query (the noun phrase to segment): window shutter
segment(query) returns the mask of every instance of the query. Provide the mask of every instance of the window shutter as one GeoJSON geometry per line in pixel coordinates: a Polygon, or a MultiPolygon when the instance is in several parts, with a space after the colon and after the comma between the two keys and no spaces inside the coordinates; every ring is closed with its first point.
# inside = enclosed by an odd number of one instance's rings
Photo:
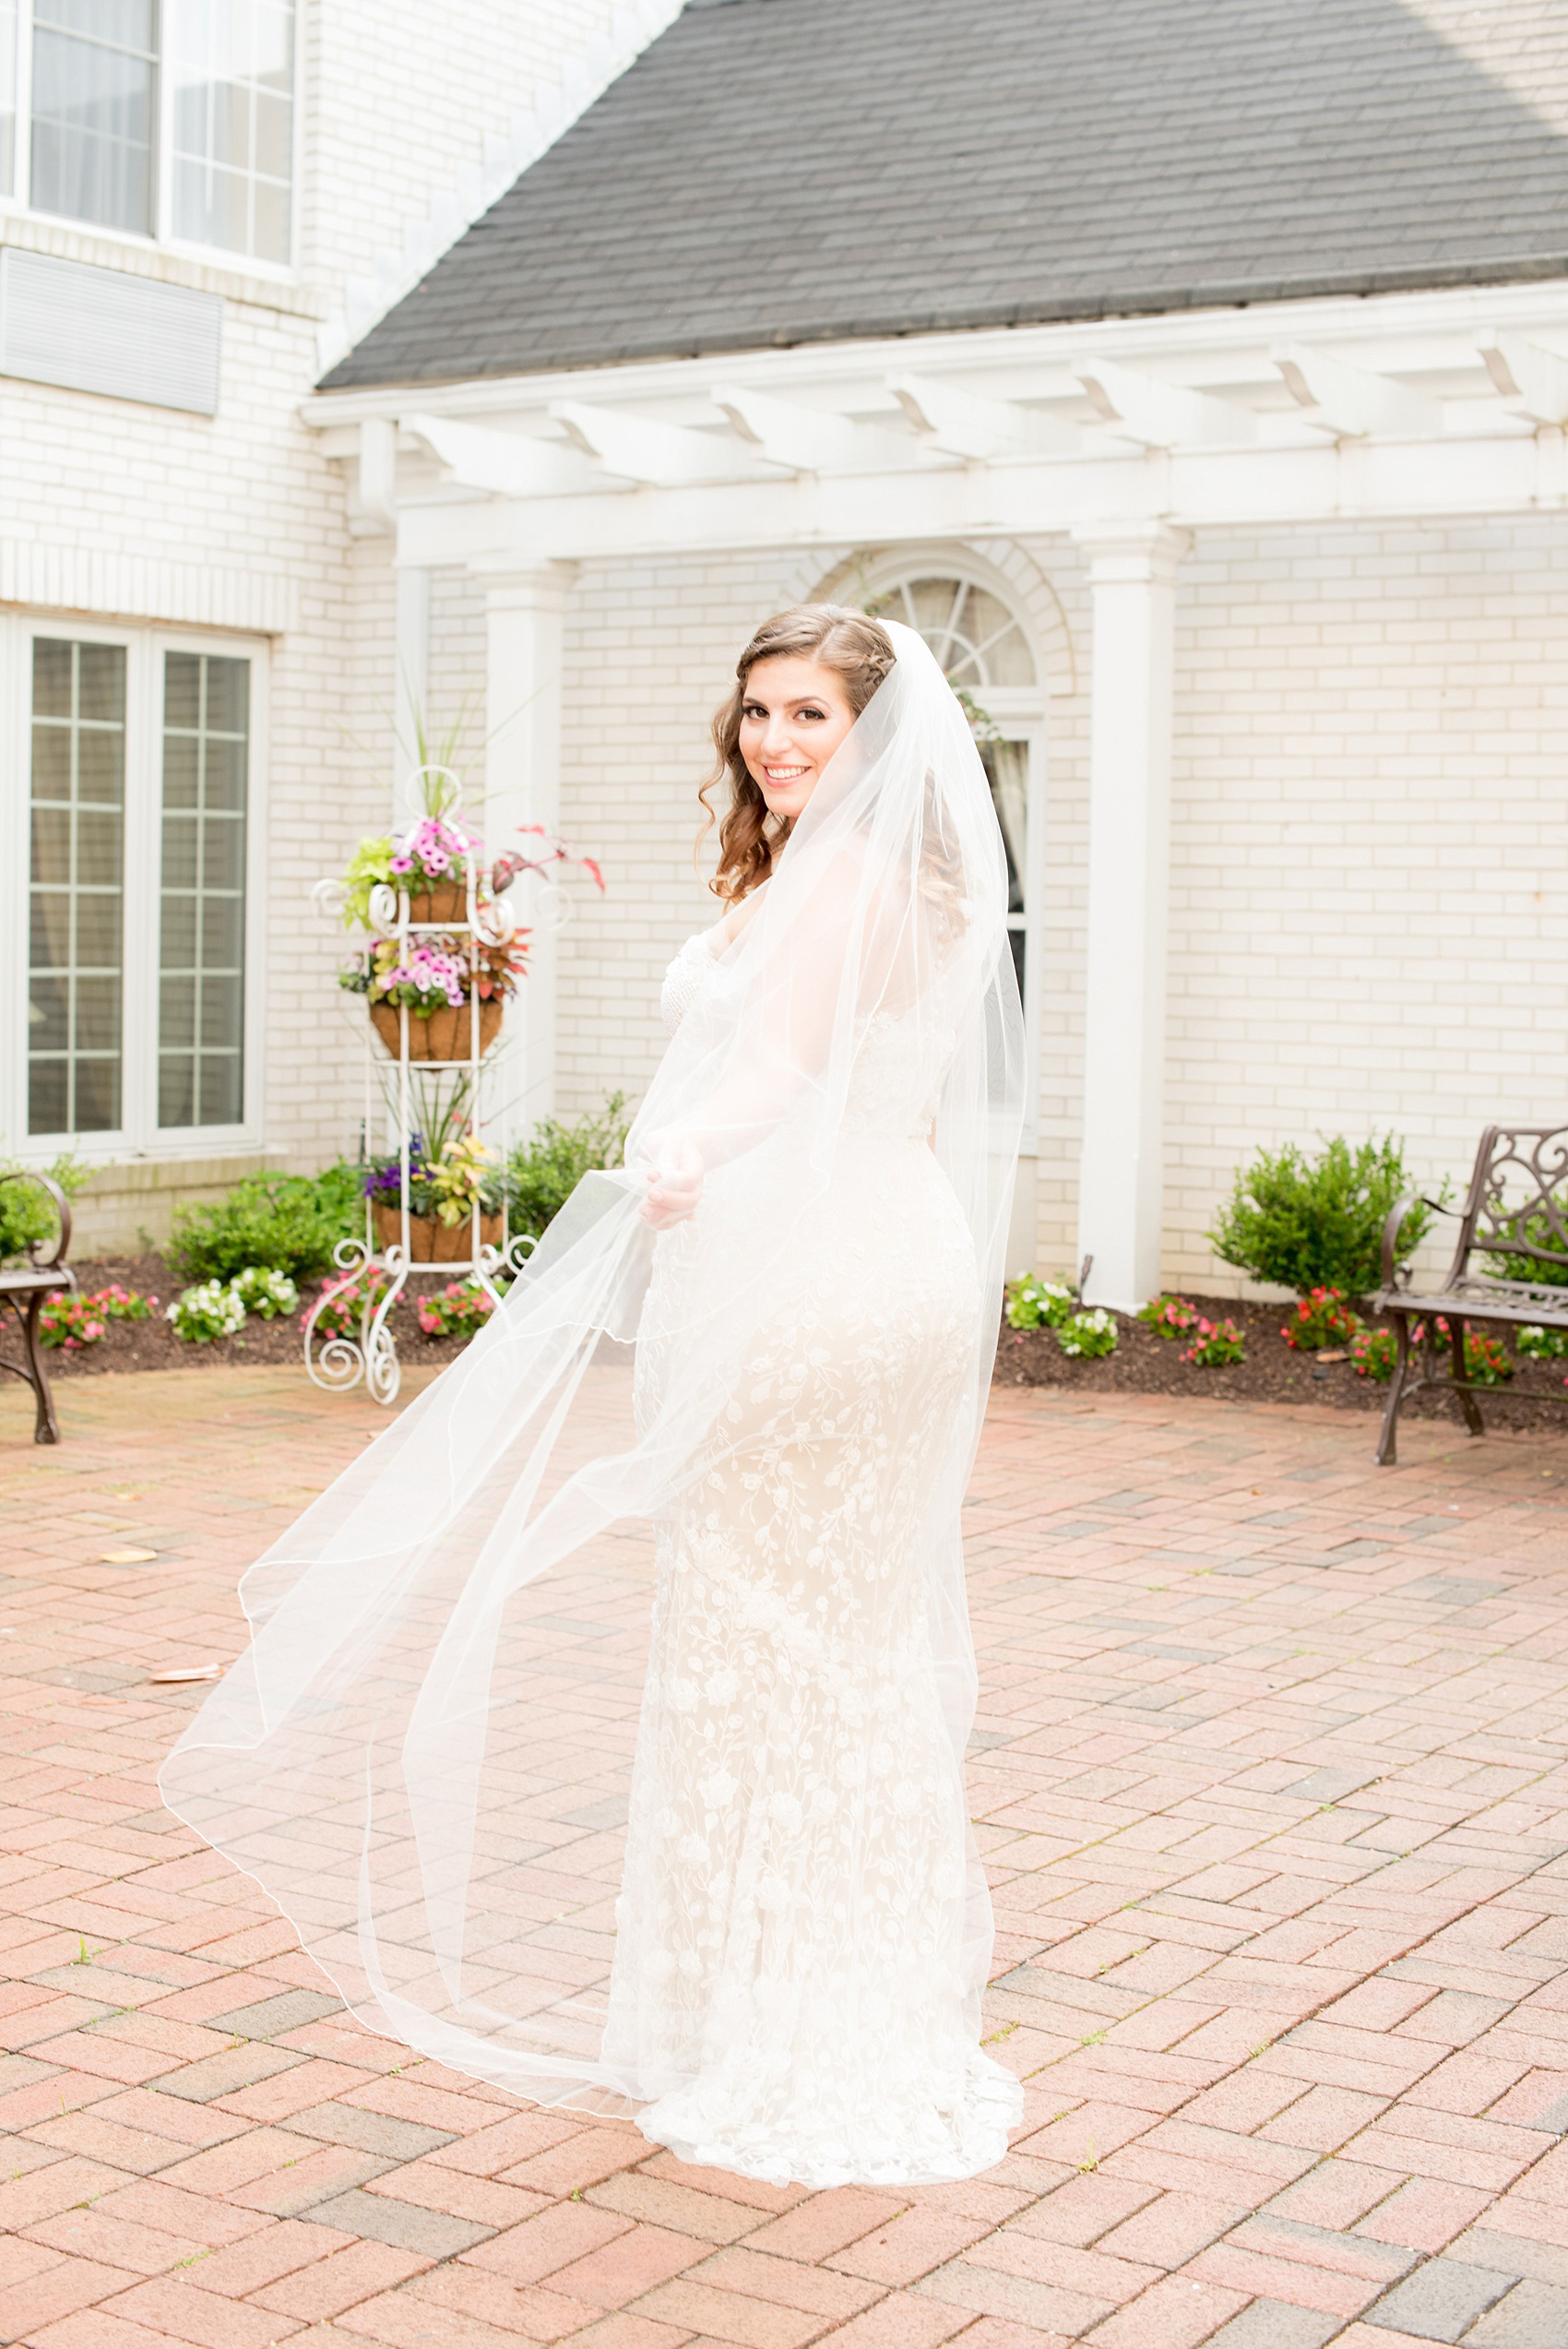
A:
{"type": "Polygon", "coordinates": [[[12,246],[0,253],[0,374],[210,416],[218,410],[222,306],[221,297],[124,272],[66,261],[12,246]]]}

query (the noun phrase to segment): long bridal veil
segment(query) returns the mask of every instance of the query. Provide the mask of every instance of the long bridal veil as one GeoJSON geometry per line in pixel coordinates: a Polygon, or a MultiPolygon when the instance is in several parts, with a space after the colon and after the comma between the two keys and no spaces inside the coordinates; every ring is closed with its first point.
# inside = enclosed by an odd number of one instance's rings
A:
{"type": "MultiPolygon", "coordinates": [[[[814,1492],[812,1522],[859,1539],[875,1504],[876,1460],[849,1468],[812,1353],[845,1341],[843,1268],[861,1259],[895,1269],[854,1291],[851,1337],[876,1376],[902,1332],[936,1243],[901,1174],[917,1142],[921,1182],[940,1186],[944,1247],[962,1246],[941,1340],[956,1403],[921,1440],[899,1523],[909,1527],[923,1665],[938,1703],[955,1783],[972,1718],[976,1681],[963,1591],[960,1504],[978,1437],[993,1350],[1022,1098],[1021,1015],[1006,933],[1004,854],[968,722],[921,638],[890,625],[897,660],[819,782],[744,926],[717,964],[654,1078],[626,1148],[626,1169],[588,1176],[481,1333],[244,1576],[242,1597],[254,1636],[165,1762],[161,1790],[172,1806],[277,1900],[306,1948],[372,2028],[542,2104],[622,2111],[671,2085],[645,2078],[624,2032],[607,2030],[657,1536],[678,1520],[723,1547],[732,1580],[778,1526],[780,1494],[814,1492]],[[657,1238],[637,1213],[646,1170],[677,1142],[697,1149],[707,1171],[697,1214],[657,1238]],[[814,1284],[837,1292],[839,1339],[793,1307],[814,1284]],[[766,1483],[766,1510],[734,1513],[733,1494],[766,1483]]],[[[976,2019],[991,1941],[990,1903],[960,1818],[949,1989],[976,2019]]],[[[809,1565],[756,1614],[758,1639],[880,1641],[867,1606],[850,1634],[826,1630],[809,1565]]],[[[883,1863],[875,1831],[846,1829],[847,1880],[834,1889],[854,1913],[883,1863]]],[[[935,1800],[932,1780],[895,1789],[887,1817],[935,1800]]],[[[861,1818],[850,1769],[830,1798],[861,1818]]]]}

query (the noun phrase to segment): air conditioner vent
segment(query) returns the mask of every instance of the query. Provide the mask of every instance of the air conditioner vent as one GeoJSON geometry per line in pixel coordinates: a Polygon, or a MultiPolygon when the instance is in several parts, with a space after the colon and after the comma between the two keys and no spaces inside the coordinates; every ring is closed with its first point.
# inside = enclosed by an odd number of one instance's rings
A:
{"type": "Polygon", "coordinates": [[[208,415],[218,410],[222,308],[221,297],[142,277],[8,247],[0,253],[0,375],[208,415]]]}

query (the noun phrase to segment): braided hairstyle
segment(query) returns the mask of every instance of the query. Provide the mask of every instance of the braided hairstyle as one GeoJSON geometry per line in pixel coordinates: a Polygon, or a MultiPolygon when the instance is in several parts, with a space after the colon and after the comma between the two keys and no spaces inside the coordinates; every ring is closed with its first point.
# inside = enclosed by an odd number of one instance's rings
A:
{"type": "Polygon", "coordinates": [[[763,623],[747,644],[736,664],[736,686],[714,717],[712,731],[718,763],[698,793],[708,817],[698,843],[717,819],[719,826],[719,861],[711,888],[727,904],[736,903],[767,878],[790,829],[789,822],[773,817],[740,751],[740,730],[748,678],[753,666],[770,658],[796,656],[814,658],[839,676],[851,709],[858,718],[897,662],[892,642],[882,624],[861,612],[829,603],[792,607],[763,623]],[[707,793],[727,780],[730,802],[721,817],[715,817],[707,793]]]}

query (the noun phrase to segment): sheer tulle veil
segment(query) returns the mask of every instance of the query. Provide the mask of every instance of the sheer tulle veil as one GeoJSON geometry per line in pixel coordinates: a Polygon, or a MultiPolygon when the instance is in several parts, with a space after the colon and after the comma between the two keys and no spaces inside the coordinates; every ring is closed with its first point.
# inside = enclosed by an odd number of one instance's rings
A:
{"type": "MultiPolygon", "coordinates": [[[[724,949],[651,1082],[620,1170],[587,1176],[484,1330],[245,1574],[241,1592],[253,1640],[164,1763],[160,1787],[171,1806],[267,1890],[359,2017],[441,2061],[536,2101],[616,2112],[654,2092],[607,2045],[604,2029],[654,1576],[650,1529],[690,1502],[734,1424],[764,1408],[748,1384],[759,1334],[813,1273],[814,1218],[850,1151],[927,1141],[967,1228],[974,1270],[963,1333],[963,1401],[925,1461],[919,1505],[924,1616],[948,1737],[961,1758],[976,1697],[958,1522],[992,1365],[1023,1093],[1022,1019],[1006,931],[1006,861],[984,773],[966,716],[921,637],[890,624],[897,659],[822,778],[736,939],[724,949]],[[647,1170],[676,1139],[695,1143],[707,1169],[702,1203],[690,1222],[657,1237],[637,1212],[647,1170]]],[[[989,1902],[970,1842],[962,1940],[963,1993],[977,2013],[992,1942],[989,1902]]],[[[897,1332],[897,1282],[867,1309],[897,1332]]]]}

